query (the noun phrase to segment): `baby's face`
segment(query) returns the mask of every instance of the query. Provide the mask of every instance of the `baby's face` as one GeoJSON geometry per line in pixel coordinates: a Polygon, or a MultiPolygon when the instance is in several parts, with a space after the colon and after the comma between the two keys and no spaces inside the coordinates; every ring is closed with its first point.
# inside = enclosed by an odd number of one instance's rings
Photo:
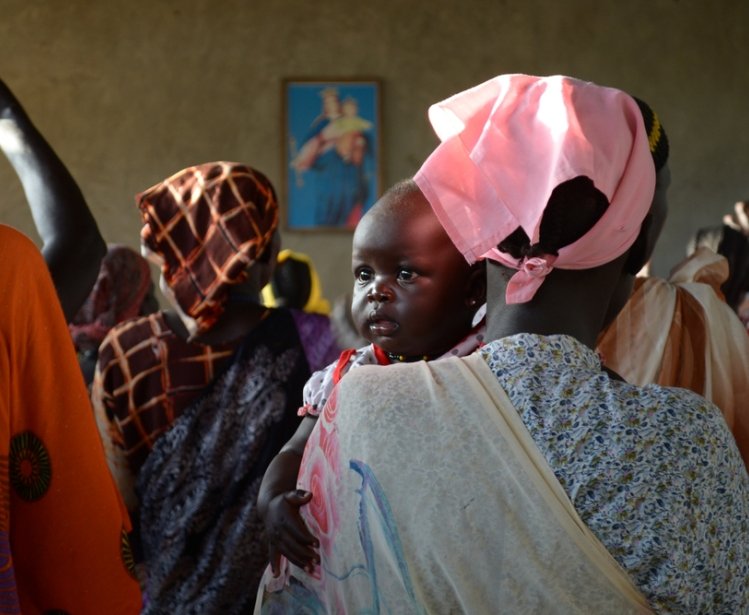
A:
{"type": "MultiPolygon", "coordinates": [[[[393,207],[384,215],[366,215],[357,228],[353,239],[352,269],[354,277],[352,312],[355,325],[362,336],[391,353],[413,356],[436,356],[447,351],[468,333],[474,308],[468,306],[467,294],[469,266],[453,245],[427,204],[417,209],[393,207]]],[[[382,199],[423,199],[421,193],[402,196],[385,195],[382,199]]]]}
{"type": "Polygon", "coordinates": [[[339,99],[337,95],[332,93],[326,95],[323,99],[323,104],[324,112],[327,117],[336,117],[340,114],[341,110],[341,104],[339,99]]]}

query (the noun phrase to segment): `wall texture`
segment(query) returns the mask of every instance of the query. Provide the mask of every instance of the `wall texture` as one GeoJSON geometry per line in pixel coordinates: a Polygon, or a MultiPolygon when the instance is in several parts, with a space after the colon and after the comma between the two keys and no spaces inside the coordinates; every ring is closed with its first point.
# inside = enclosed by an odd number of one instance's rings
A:
{"type": "MultiPolygon", "coordinates": [[[[628,0],[477,0],[413,2],[406,0],[379,0],[375,2],[280,0],[127,0],[47,2],[40,0],[0,0],[0,76],[11,86],[80,183],[107,240],[137,245],[140,224],[132,195],[186,165],[216,159],[248,161],[281,186],[281,78],[285,77],[379,77],[383,83],[384,186],[412,174],[436,143],[424,115],[429,104],[499,73],[568,74],[628,90],[648,101],[661,117],[672,143],[671,214],[655,256],[655,272],[664,273],[681,257],[689,234],[701,225],[716,224],[736,199],[749,197],[747,174],[749,158],[749,72],[749,4],[740,0],[628,0]]],[[[318,264],[327,296],[332,297],[350,288],[350,233],[286,233],[285,246],[310,253],[318,264]]],[[[0,156],[0,220],[35,236],[19,183],[8,164],[0,156]]]]}

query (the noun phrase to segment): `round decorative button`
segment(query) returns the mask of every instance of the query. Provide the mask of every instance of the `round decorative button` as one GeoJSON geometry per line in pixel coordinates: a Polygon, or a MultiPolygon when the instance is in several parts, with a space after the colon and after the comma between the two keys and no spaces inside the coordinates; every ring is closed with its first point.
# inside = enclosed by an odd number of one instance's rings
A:
{"type": "Polygon", "coordinates": [[[10,482],[19,497],[27,501],[35,501],[43,497],[49,487],[51,479],[51,461],[46,448],[40,438],[30,431],[26,431],[13,437],[10,444],[9,465],[10,482]]]}

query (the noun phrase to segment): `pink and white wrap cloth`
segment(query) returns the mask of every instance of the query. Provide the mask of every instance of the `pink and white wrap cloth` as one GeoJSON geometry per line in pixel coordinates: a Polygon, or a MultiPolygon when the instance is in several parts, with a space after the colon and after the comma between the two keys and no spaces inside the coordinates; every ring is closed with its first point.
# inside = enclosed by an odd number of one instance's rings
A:
{"type": "Polygon", "coordinates": [[[590,269],[614,260],[632,245],[651,206],[655,185],[655,171],[643,118],[634,99],[622,91],[563,76],[539,77],[517,74],[499,76],[429,107],[429,119],[441,142],[414,177],[454,244],[470,263],[486,257],[519,270],[507,288],[507,304],[530,301],[551,269],[590,269]],[[559,184],[579,176],[588,176],[611,203],[597,224],[580,239],[561,249],[556,257],[550,255],[520,261],[496,250],[496,246],[520,225],[534,244],[538,243],[541,220],[550,195],[559,184]]]}

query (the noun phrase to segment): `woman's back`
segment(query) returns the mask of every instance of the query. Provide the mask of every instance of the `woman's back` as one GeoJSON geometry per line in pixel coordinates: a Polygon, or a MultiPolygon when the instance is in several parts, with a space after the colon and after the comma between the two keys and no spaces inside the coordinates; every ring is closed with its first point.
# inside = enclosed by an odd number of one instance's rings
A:
{"type": "Polygon", "coordinates": [[[517,410],[523,422],[583,520],[632,578],[654,607],[665,612],[704,613],[740,613],[749,608],[749,592],[743,567],[749,559],[749,482],[738,450],[718,408],[690,391],[653,385],[641,387],[616,380],[603,371],[597,354],[570,337],[521,334],[489,342],[480,352],[517,410]],[[707,569],[725,571],[720,575],[704,575],[707,569]]]}
{"type": "Polygon", "coordinates": [[[137,490],[140,503],[141,542],[146,570],[145,590],[150,602],[144,612],[167,612],[234,613],[246,612],[253,605],[255,588],[267,560],[264,542],[260,539],[262,527],[256,513],[257,492],[267,464],[294,432],[299,422],[296,411],[301,403],[301,390],[310,373],[302,344],[290,311],[274,309],[242,342],[230,363],[205,391],[157,441],[140,471],[137,490]]]}

